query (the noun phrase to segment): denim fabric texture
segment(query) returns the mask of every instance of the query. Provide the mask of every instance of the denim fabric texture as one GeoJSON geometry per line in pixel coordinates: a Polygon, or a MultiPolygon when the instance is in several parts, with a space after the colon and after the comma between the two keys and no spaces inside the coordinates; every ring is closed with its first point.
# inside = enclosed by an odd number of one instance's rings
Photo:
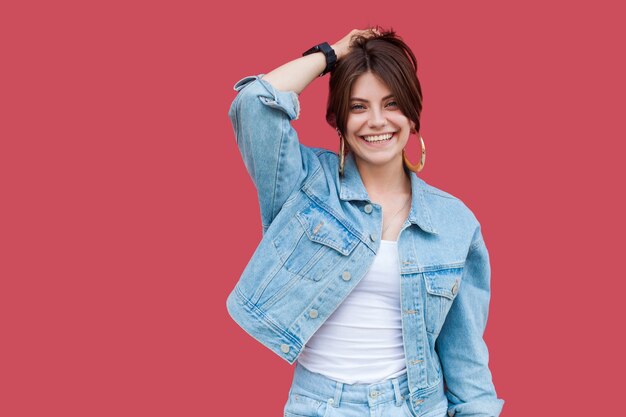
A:
{"type": "MultiPolygon", "coordinates": [[[[380,245],[382,222],[382,207],[370,200],[352,155],[346,155],[343,178],[338,175],[338,155],[332,151],[301,145],[291,121],[298,118],[300,110],[297,93],[277,91],[261,75],[244,78],[235,84],[236,96],[229,110],[229,115],[244,163],[257,189],[264,236],[227,300],[228,313],[249,334],[290,364],[295,362],[307,341],[358,283],[368,270],[380,245]]],[[[487,320],[490,296],[490,270],[489,257],[478,221],[469,208],[459,199],[426,183],[411,172],[412,199],[410,212],[398,236],[401,283],[402,327],[407,370],[408,402],[412,416],[429,416],[444,394],[448,401],[448,415],[491,417],[500,415],[504,401],[497,398],[488,364],[488,351],[483,336],[487,320]]]]}
{"type": "MultiPolygon", "coordinates": [[[[320,374],[309,371],[302,364],[297,363],[289,396],[284,408],[284,417],[361,417],[365,416],[374,417],[415,417],[409,402],[409,392],[406,374],[377,383],[367,384],[346,384],[332,380],[320,374]]],[[[448,402],[442,391],[437,391],[438,395],[429,396],[430,403],[422,417],[446,417],[448,402]]]]}

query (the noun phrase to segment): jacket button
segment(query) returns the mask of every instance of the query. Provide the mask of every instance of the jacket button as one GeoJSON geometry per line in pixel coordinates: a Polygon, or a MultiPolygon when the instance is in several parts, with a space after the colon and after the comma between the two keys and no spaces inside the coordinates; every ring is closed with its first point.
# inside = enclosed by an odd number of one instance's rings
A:
{"type": "Polygon", "coordinates": [[[370,214],[373,210],[373,208],[371,204],[366,204],[364,207],[364,212],[368,214],[370,214]]]}
{"type": "Polygon", "coordinates": [[[458,279],[454,284],[451,290],[452,294],[455,295],[457,294],[458,290],[458,279]]]}
{"type": "Polygon", "coordinates": [[[371,241],[376,241],[377,239],[377,235],[373,233],[371,233],[370,236],[371,241]]]}
{"type": "Polygon", "coordinates": [[[281,351],[284,353],[288,353],[290,351],[290,347],[286,344],[282,344],[280,347],[281,351]]]}
{"type": "Polygon", "coordinates": [[[346,271],[345,270],[342,274],[342,279],[345,281],[349,281],[351,279],[351,275],[350,272],[346,271]]]}
{"type": "Polygon", "coordinates": [[[309,316],[314,319],[318,317],[318,311],[315,309],[313,309],[309,311],[309,316]]]}

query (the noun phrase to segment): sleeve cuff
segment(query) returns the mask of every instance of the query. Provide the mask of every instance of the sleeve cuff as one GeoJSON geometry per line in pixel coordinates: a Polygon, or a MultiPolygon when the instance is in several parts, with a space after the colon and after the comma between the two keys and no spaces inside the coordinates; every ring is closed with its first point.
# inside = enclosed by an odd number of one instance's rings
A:
{"type": "Polygon", "coordinates": [[[262,79],[264,73],[256,76],[247,76],[238,81],[233,87],[235,91],[240,92],[245,88],[249,94],[257,95],[263,104],[282,111],[287,114],[290,120],[298,120],[300,113],[300,106],[298,94],[293,91],[280,91],[276,89],[268,82],[262,79]]]}
{"type": "Polygon", "coordinates": [[[499,398],[492,401],[472,401],[467,403],[459,404],[449,407],[447,415],[450,417],[454,417],[455,415],[467,417],[498,417],[502,410],[505,401],[499,398]]]}

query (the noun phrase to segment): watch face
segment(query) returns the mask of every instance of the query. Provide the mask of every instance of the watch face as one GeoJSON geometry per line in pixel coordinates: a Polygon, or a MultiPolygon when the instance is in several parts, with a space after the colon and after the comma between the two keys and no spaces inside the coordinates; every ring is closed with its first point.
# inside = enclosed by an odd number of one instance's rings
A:
{"type": "Polygon", "coordinates": [[[317,48],[326,54],[328,54],[332,51],[333,51],[332,47],[326,43],[322,43],[324,44],[317,45],[317,48]]]}

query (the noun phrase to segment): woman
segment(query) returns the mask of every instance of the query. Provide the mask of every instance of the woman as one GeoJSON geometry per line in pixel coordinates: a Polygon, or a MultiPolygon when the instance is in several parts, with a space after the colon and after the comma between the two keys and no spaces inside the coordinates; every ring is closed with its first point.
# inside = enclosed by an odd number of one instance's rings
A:
{"type": "Polygon", "coordinates": [[[422,99],[415,57],[405,43],[392,32],[354,30],[331,47],[325,43],[312,48],[300,57],[262,76],[244,78],[234,86],[238,93],[229,112],[243,160],[258,190],[264,236],[227,302],[229,313],[242,328],[289,363],[297,362],[284,416],[384,416],[498,416],[504,402],[497,398],[488,366],[488,352],[482,337],[486,323],[490,293],[490,272],[488,255],[476,217],[459,199],[425,183],[415,174],[424,167],[425,147],[419,132],[422,99]],[[340,154],[301,145],[290,122],[299,116],[298,96],[311,81],[331,72],[327,120],[339,135],[340,154]],[[422,151],[417,164],[411,163],[404,150],[409,140],[419,140],[422,151]]]}

